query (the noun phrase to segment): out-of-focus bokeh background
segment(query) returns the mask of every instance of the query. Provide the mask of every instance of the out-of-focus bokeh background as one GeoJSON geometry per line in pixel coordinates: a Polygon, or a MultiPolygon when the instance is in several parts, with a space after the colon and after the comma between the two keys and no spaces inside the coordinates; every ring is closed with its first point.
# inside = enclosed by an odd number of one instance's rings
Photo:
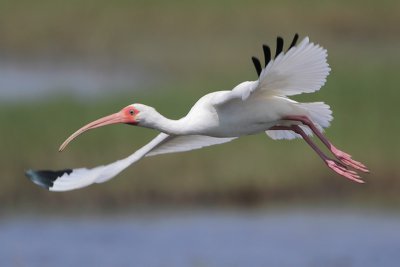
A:
{"type": "Polygon", "coordinates": [[[400,201],[400,153],[398,108],[400,59],[400,1],[394,1],[150,1],[33,1],[0,1],[0,254],[0,266],[358,266],[398,266],[400,262],[400,219],[398,212],[400,201]],[[230,89],[242,81],[257,79],[250,56],[262,56],[261,44],[266,43],[274,47],[277,34],[289,42],[296,32],[327,48],[332,71],[325,86],[316,94],[296,96],[296,100],[325,102],[331,105],[335,119],[326,134],[335,144],[366,164],[371,170],[364,185],[354,184],[330,171],[303,141],[273,141],[263,135],[245,137],[231,143],[192,152],[148,158],[131,167],[110,182],[67,193],[51,193],[34,185],[23,176],[26,169],[55,169],[105,164],[126,156],[153,138],[157,132],[126,126],[111,126],[88,133],[76,140],[62,153],[56,152],[60,143],[74,131],[88,122],[116,111],[129,104],[139,102],[154,106],[167,117],[176,118],[183,117],[197,99],[208,92],[230,89]]]}

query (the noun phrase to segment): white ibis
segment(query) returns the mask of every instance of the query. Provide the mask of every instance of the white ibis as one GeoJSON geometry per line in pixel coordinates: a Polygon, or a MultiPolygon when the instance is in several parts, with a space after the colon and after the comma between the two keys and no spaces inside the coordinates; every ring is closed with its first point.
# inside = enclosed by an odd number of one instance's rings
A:
{"type": "Polygon", "coordinates": [[[278,36],[275,57],[271,59],[271,51],[267,45],[263,45],[265,64],[263,69],[257,57],[251,57],[259,77],[256,81],[244,81],[229,91],[219,91],[207,94],[199,99],[186,116],[178,120],[172,120],[164,117],[153,108],[142,104],[132,104],[115,113],[92,122],[83,127],[70,136],[60,147],[60,152],[77,136],[88,130],[111,124],[121,123],[150,128],[157,130],[161,133],[146,145],[127,157],[110,164],[89,169],[85,168],[69,169],[57,171],[42,170],[36,171],[30,170],[25,173],[35,183],[52,191],[66,191],[84,187],[94,183],[102,183],[114,177],[127,167],[146,156],[152,156],[167,153],[187,151],[224,143],[231,141],[241,136],[262,133],[266,133],[271,139],[286,139],[303,138],[318,155],[329,168],[338,174],[358,183],[364,182],[356,171],[369,172],[365,165],[352,159],[350,155],[336,148],[322,133],[323,129],[328,127],[332,118],[330,107],[322,102],[302,103],[291,100],[288,96],[304,93],[311,93],[320,89],[325,83],[330,70],[327,60],[327,51],[318,45],[312,43],[307,36],[297,45],[298,37],[297,33],[287,50],[283,52],[283,39],[278,36]],[[328,157],[310,138],[314,133],[335,157],[328,157]]]}

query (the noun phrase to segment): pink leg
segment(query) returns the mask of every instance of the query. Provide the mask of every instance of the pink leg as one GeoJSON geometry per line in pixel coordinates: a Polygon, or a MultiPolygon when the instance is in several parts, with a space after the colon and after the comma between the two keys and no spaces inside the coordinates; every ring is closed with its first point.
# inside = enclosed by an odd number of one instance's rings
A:
{"type": "Polygon", "coordinates": [[[299,121],[308,126],[314,133],[324,144],[335,156],[338,159],[344,164],[358,170],[365,172],[369,172],[369,171],[365,165],[360,162],[353,160],[350,155],[338,149],[319,131],[314,124],[310,119],[304,116],[288,116],[283,118],[286,120],[290,120],[299,121]]]}
{"type": "Polygon", "coordinates": [[[364,183],[365,182],[361,180],[359,175],[353,171],[347,169],[345,165],[342,164],[342,163],[335,160],[331,159],[322,152],[318,147],[307,135],[298,125],[293,125],[291,126],[275,126],[269,129],[270,130],[289,130],[293,131],[298,134],[300,134],[303,138],[327,165],[330,168],[337,173],[353,181],[360,183],[364,183]]]}

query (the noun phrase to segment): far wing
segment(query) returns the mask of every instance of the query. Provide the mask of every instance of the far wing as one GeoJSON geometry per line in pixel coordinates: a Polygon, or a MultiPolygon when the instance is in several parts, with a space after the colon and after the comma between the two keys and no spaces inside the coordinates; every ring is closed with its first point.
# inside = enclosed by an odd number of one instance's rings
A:
{"type": "Polygon", "coordinates": [[[218,138],[194,135],[190,136],[171,136],[164,133],[161,133],[146,145],[127,157],[107,165],[95,167],[90,169],[86,168],[68,169],[55,171],[47,170],[40,170],[38,171],[30,170],[25,173],[34,183],[51,191],[67,191],[77,189],[88,186],[94,183],[101,183],[110,180],[132,164],[138,161],[144,157],[166,153],[179,152],[197,149],[202,147],[224,143],[232,140],[235,138],[218,138]]]}
{"type": "Polygon", "coordinates": [[[283,52],[283,39],[278,37],[276,53],[275,59],[271,59],[271,53],[269,47],[265,45],[263,47],[266,65],[263,69],[259,60],[254,57],[252,59],[260,79],[256,81],[249,81],[241,83],[232,90],[220,95],[213,100],[214,105],[220,105],[234,99],[240,99],[244,101],[250,97],[287,96],[313,92],[318,90],[326,83],[326,78],[330,71],[327,61],[327,51],[318,45],[309,42],[309,37],[304,38],[296,47],[297,34],[287,52],[283,52]]]}
{"type": "Polygon", "coordinates": [[[287,53],[281,52],[275,59],[270,61],[268,65],[261,72],[258,85],[254,91],[264,94],[272,95],[285,96],[295,95],[303,93],[309,93],[317,91],[325,84],[327,75],[329,74],[330,70],[327,60],[327,51],[318,45],[309,42],[309,38],[306,36],[298,46],[293,46],[287,53]]]}

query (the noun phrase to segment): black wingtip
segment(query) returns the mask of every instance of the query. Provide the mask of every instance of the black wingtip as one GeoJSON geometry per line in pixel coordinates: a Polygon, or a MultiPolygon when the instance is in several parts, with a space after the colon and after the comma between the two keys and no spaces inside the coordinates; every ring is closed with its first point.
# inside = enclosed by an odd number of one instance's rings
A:
{"type": "Polygon", "coordinates": [[[295,46],[298,40],[299,36],[297,33],[296,33],[292,41],[292,42],[289,47],[287,51],[288,51],[293,47],[295,46]]]}
{"type": "Polygon", "coordinates": [[[261,64],[258,58],[257,58],[253,56],[252,59],[254,65],[256,69],[258,77],[260,76],[262,69],[261,64]]]}
{"type": "Polygon", "coordinates": [[[37,172],[33,170],[29,170],[25,172],[25,174],[27,177],[29,179],[34,183],[37,185],[46,189],[49,190],[50,187],[53,186],[53,182],[48,179],[46,179],[46,177],[41,176],[40,173],[37,172]]]}
{"type": "Polygon", "coordinates": [[[57,171],[45,170],[41,170],[37,171],[31,170],[26,171],[25,174],[33,183],[47,189],[48,190],[54,185],[54,181],[58,178],[64,175],[65,173],[69,174],[73,171],[70,169],[66,169],[64,170],[57,171]]]}
{"type": "Polygon", "coordinates": [[[277,39],[277,43],[276,48],[275,59],[283,50],[284,41],[282,37],[278,36],[277,39]]]}
{"type": "Polygon", "coordinates": [[[268,46],[264,44],[263,47],[264,56],[265,62],[265,67],[267,66],[271,59],[271,52],[269,46],[268,46]]]}

